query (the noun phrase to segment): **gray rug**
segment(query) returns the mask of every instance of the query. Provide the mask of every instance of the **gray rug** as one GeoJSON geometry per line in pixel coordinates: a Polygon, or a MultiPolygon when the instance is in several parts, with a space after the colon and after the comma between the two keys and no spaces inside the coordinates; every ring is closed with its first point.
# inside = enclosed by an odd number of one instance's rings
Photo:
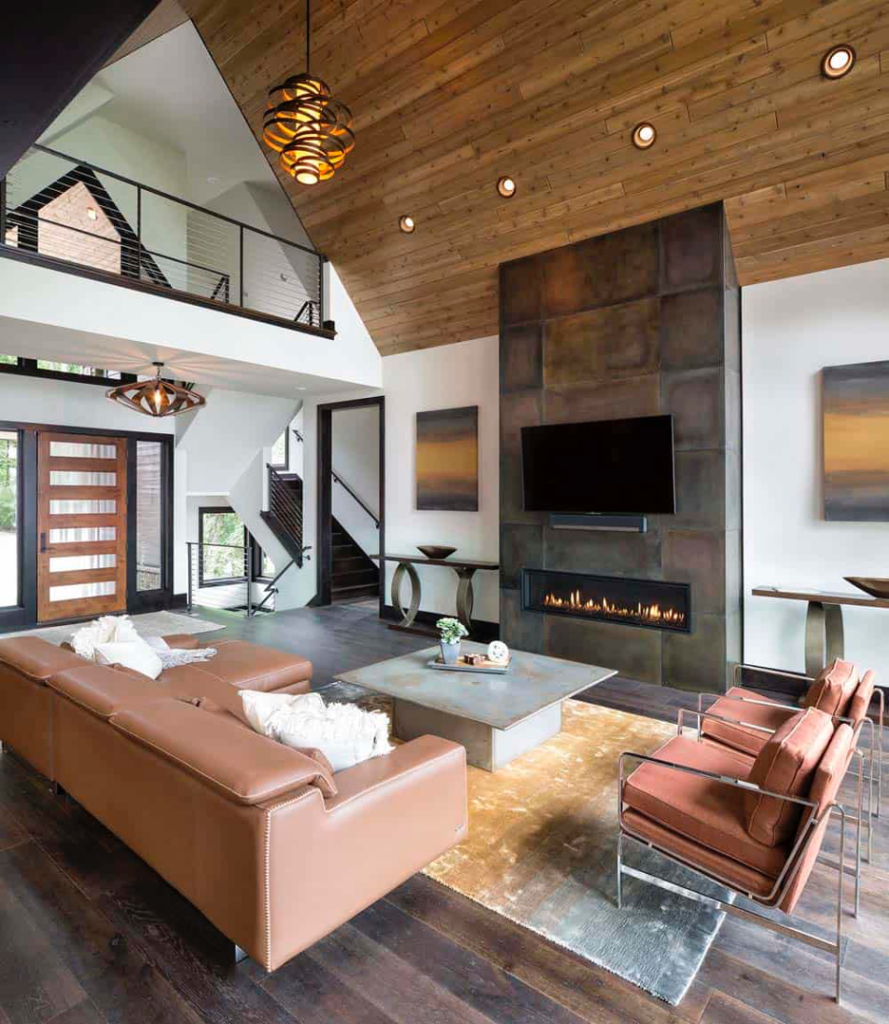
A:
{"type": "MultiPolygon", "coordinates": [[[[131,619],[142,637],[154,637],[180,633],[189,634],[201,634],[225,628],[210,621],[165,611],[133,615],[131,619]]],[[[68,640],[73,632],[82,627],[83,623],[37,628],[2,634],[2,639],[25,635],[38,637],[58,646],[68,640]]]]}

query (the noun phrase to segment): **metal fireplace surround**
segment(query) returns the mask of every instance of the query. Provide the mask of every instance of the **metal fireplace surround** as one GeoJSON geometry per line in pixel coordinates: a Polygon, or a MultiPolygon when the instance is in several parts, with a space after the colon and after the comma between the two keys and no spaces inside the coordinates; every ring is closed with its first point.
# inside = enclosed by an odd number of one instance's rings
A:
{"type": "Polygon", "coordinates": [[[673,632],[688,633],[692,632],[691,597],[690,584],[686,583],[598,575],[528,568],[522,568],[522,606],[524,610],[673,632]]]}

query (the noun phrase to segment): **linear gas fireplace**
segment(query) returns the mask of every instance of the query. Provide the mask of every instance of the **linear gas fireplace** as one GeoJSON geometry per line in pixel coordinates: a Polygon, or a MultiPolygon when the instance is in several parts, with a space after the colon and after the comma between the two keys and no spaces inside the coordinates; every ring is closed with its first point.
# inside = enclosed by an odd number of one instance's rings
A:
{"type": "Polygon", "coordinates": [[[522,597],[524,609],[548,614],[563,615],[682,633],[691,633],[691,599],[690,584],[525,568],[522,572],[522,597]]]}

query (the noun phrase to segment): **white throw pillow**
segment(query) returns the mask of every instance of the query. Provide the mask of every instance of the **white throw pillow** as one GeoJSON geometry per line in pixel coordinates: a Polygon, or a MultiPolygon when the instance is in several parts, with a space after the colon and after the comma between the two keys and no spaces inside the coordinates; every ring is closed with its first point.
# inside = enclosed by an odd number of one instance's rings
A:
{"type": "Polygon", "coordinates": [[[136,642],[140,639],[134,625],[127,615],[121,616],[103,616],[76,631],[71,637],[71,643],[76,654],[89,660],[96,660],[96,646],[100,644],[136,642]]]}
{"type": "Polygon", "coordinates": [[[389,741],[389,719],[383,712],[363,710],[352,704],[325,703],[320,694],[283,695],[244,690],[239,691],[247,719],[255,731],[292,748],[318,748],[329,759],[335,773],[366,760],[389,753],[393,748],[389,741]]]}
{"type": "Polygon", "coordinates": [[[140,638],[135,641],[106,643],[95,645],[96,660],[98,664],[106,665],[119,664],[147,676],[153,680],[157,678],[163,669],[161,660],[157,653],[140,638]]]}

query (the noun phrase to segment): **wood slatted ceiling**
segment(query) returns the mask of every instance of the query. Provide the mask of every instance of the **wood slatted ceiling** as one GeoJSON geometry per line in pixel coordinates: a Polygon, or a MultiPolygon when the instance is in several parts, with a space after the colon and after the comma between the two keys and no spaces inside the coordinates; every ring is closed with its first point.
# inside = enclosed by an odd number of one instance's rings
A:
{"type": "MultiPolygon", "coordinates": [[[[284,185],[314,243],[330,256],[380,350],[384,355],[498,332],[497,265],[504,261],[720,199],[725,199],[742,284],[889,255],[889,5],[883,0],[548,0],[317,0],[313,7],[313,68],[353,110],[359,142],[335,180],[307,190],[284,176],[284,185]],[[820,78],[820,57],[840,40],[855,45],[859,59],[850,76],[832,83],[820,78]],[[658,142],[645,152],[631,146],[629,131],[643,117],[657,124],[658,142]],[[516,198],[503,201],[495,192],[496,179],[507,172],[519,183],[516,198]],[[418,222],[414,235],[400,234],[396,223],[403,212],[418,222]]],[[[304,66],[304,0],[183,0],[254,132],[259,136],[268,87],[304,66]]]]}

